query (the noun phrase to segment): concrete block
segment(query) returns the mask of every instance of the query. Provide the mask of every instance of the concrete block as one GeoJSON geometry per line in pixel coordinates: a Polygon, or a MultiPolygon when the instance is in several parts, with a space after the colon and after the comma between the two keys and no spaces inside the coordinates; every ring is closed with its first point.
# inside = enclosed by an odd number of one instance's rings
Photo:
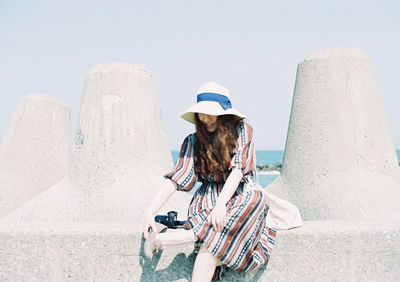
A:
{"type": "MultiPolygon", "coordinates": [[[[160,186],[164,173],[168,172],[173,166],[167,139],[163,125],[160,109],[152,75],[148,69],[141,65],[124,63],[97,65],[87,74],[79,117],[79,121],[67,176],[44,192],[2,219],[7,222],[30,221],[46,221],[50,224],[57,222],[107,222],[128,222],[139,226],[143,226],[143,213],[160,186]]],[[[176,210],[182,218],[185,218],[190,197],[184,193],[176,193],[160,212],[176,210]]]]}
{"type": "Polygon", "coordinates": [[[70,111],[68,106],[63,100],[43,94],[30,94],[23,97],[19,103],[2,142],[0,149],[0,218],[11,212],[63,178],[66,174],[70,140],[70,111]]]}
{"type": "MultiPolygon", "coordinates": [[[[70,178],[81,188],[87,190],[95,190],[103,186],[113,183],[123,177],[135,175],[137,188],[143,183],[147,186],[146,182],[158,183],[161,176],[172,167],[172,160],[169,146],[162,119],[161,112],[152,74],[144,65],[125,63],[97,64],[87,73],[82,99],[70,171],[70,178]],[[153,182],[154,175],[158,180],[153,182]]],[[[139,193],[147,189],[137,189],[139,193]]]]}
{"type": "Polygon", "coordinates": [[[267,188],[298,206],[304,219],[311,220],[329,219],[334,220],[400,220],[400,171],[384,107],[372,62],[363,51],[353,48],[334,48],[312,52],[298,65],[297,74],[281,176],[267,188]]]}
{"type": "MultiPolygon", "coordinates": [[[[165,250],[156,254],[151,262],[144,259],[142,234],[138,226],[125,223],[107,223],[77,222],[66,225],[61,223],[49,225],[45,222],[11,223],[0,224],[0,280],[23,281],[190,281],[194,258],[192,245],[165,250]]],[[[241,273],[229,270],[224,281],[357,281],[363,280],[380,281],[396,281],[400,275],[399,265],[400,261],[400,222],[346,221],[328,221],[307,221],[302,228],[279,232],[273,255],[266,268],[247,273],[241,273]]]]}
{"type": "Polygon", "coordinates": [[[398,281],[400,274],[398,266],[400,262],[400,221],[327,221],[306,221],[303,227],[286,231],[279,231],[277,243],[271,260],[260,281],[392,281],[398,281]]]}

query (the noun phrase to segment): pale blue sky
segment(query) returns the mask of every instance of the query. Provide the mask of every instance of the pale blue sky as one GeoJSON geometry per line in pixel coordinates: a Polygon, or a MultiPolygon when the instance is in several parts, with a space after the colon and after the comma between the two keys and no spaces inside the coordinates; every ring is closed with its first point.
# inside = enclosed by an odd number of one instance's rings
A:
{"type": "Polygon", "coordinates": [[[151,1],[108,1],[0,0],[0,93],[1,97],[0,134],[1,139],[21,97],[29,93],[36,92],[56,96],[66,101],[71,109],[73,134],[76,127],[85,75],[94,64],[120,61],[140,63],[148,67],[154,75],[171,148],[176,150],[185,136],[195,129],[179,117],[180,113],[194,102],[194,93],[201,84],[211,80],[219,82],[230,89],[234,106],[247,115],[254,128],[257,149],[284,149],[288,124],[297,64],[311,51],[331,47],[356,47],[365,51],[374,62],[396,148],[400,148],[400,127],[398,110],[400,101],[400,1],[243,1],[171,1],[167,0],[151,1]]]}

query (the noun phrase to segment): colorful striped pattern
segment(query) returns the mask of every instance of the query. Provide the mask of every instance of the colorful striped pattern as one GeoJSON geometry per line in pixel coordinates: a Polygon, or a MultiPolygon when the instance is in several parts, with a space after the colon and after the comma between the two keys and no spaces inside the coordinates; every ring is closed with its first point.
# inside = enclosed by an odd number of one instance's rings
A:
{"type": "Polygon", "coordinates": [[[186,137],[181,147],[180,154],[174,169],[170,172],[163,176],[169,178],[173,181],[178,185],[178,190],[183,191],[187,191],[191,190],[195,183],[197,179],[194,168],[193,152],[195,139],[195,134],[191,134],[186,137]]]}
{"type": "MultiPolygon", "coordinates": [[[[185,228],[192,229],[203,245],[227,266],[242,271],[248,271],[253,270],[267,263],[275,242],[276,231],[264,224],[268,210],[268,204],[263,193],[259,191],[250,191],[243,193],[243,182],[241,182],[231,199],[227,204],[227,222],[223,230],[219,232],[214,231],[212,225],[207,222],[208,216],[213,208],[226,180],[221,176],[213,175],[199,177],[206,180],[195,193],[188,208],[188,218],[185,224],[185,228]]],[[[180,155],[174,170],[164,176],[178,183],[178,190],[188,191],[192,189],[198,177],[194,172],[193,161],[193,147],[195,140],[195,134],[190,134],[184,141],[181,150],[180,155]]],[[[246,122],[241,122],[238,131],[239,135],[234,155],[231,162],[231,168],[235,167],[241,170],[245,176],[253,172],[253,161],[254,145],[252,139],[252,127],[246,122]]]]}
{"type": "Polygon", "coordinates": [[[239,136],[236,145],[235,153],[232,159],[231,164],[231,168],[235,167],[241,169],[244,176],[252,172],[253,168],[254,148],[254,143],[252,139],[253,131],[251,126],[246,122],[241,122],[238,131],[239,136]]]}

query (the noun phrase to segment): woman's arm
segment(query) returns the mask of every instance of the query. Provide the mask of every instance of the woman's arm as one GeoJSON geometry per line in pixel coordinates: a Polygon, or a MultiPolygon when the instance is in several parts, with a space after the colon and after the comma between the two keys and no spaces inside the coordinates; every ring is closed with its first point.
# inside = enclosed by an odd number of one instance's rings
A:
{"type": "Polygon", "coordinates": [[[147,239],[149,233],[149,229],[150,227],[154,230],[156,230],[155,221],[154,222],[154,217],[158,211],[167,201],[174,193],[175,192],[177,187],[176,183],[171,180],[167,178],[166,178],[164,182],[163,182],[154,199],[148,208],[146,209],[144,219],[144,237],[147,239]]]}
{"type": "Polygon", "coordinates": [[[236,190],[243,176],[241,170],[237,168],[233,168],[225,183],[223,188],[221,192],[216,201],[216,203],[209,217],[208,221],[212,224],[215,231],[221,231],[226,223],[226,203],[229,201],[236,190]]]}
{"type": "Polygon", "coordinates": [[[221,192],[219,196],[218,195],[217,203],[219,200],[222,204],[226,205],[226,204],[231,198],[233,194],[236,190],[240,182],[243,177],[241,170],[237,168],[233,168],[227,179],[221,192]]]}

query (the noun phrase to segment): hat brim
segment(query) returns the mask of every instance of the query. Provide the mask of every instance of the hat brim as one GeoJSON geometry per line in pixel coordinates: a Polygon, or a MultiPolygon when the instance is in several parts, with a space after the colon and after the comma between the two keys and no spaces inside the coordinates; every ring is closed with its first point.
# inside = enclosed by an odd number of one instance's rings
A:
{"type": "Polygon", "coordinates": [[[229,108],[231,109],[224,110],[219,103],[210,101],[202,101],[193,105],[186,110],[181,116],[184,119],[189,122],[194,123],[195,123],[194,116],[195,113],[199,113],[217,116],[224,115],[233,115],[237,117],[237,119],[242,119],[247,117],[235,109],[233,108],[229,108]]]}

